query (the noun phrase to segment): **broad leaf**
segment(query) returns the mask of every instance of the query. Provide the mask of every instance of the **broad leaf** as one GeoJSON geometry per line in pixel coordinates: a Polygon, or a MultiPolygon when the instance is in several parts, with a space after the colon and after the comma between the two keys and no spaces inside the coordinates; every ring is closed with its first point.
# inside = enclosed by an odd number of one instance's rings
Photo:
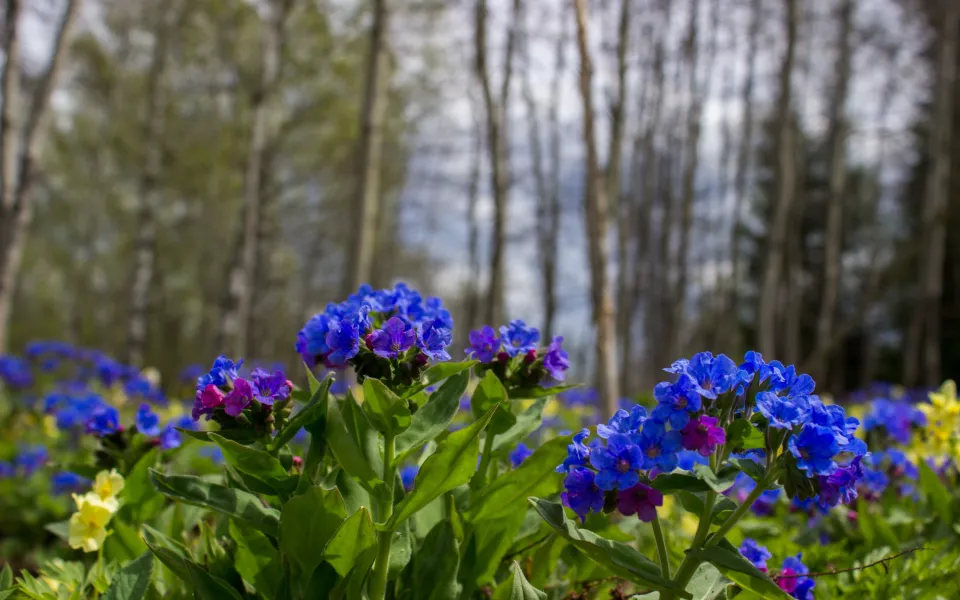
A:
{"type": "Polygon", "coordinates": [[[718,569],[709,563],[703,563],[698,567],[687,586],[687,591],[691,593],[694,600],[720,600],[726,598],[725,590],[729,582],[718,569]]]}
{"type": "Polygon", "coordinates": [[[501,409],[495,412],[488,432],[495,435],[504,433],[514,426],[517,420],[509,408],[509,399],[506,391],[499,379],[492,371],[487,371],[473,393],[471,399],[471,411],[475,419],[479,419],[491,410],[492,406],[499,405],[501,409]]]}
{"type": "Polygon", "coordinates": [[[187,557],[169,549],[148,544],[151,551],[159,560],[181,579],[186,582],[189,588],[195,593],[196,597],[202,600],[221,600],[226,599],[243,600],[241,595],[225,581],[211,574],[187,557]]]}
{"type": "MultiPolygon", "coordinates": [[[[327,400],[329,389],[333,381],[332,376],[328,375],[313,392],[311,399],[306,405],[289,420],[273,441],[270,448],[275,451],[281,448],[294,438],[301,429],[308,424],[324,417],[327,410],[327,400]]],[[[311,375],[311,389],[313,389],[315,379],[311,375]]]]}
{"type": "MultiPolygon", "coordinates": [[[[150,481],[149,470],[155,466],[157,461],[157,450],[153,449],[145,454],[138,460],[124,480],[123,497],[124,501],[119,513],[120,518],[131,523],[137,524],[148,521],[156,516],[162,511],[164,504],[164,498],[155,488],[150,481]]],[[[140,548],[134,556],[140,555],[144,549],[140,548]]]]}
{"type": "Polygon", "coordinates": [[[299,478],[290,475],[282,466],[279,460],[271,454],[224,438],[215,433],[210,433],[209,438],[221,449],[225,462],[240,472],[261,482],[272,490],[272,495],[280,495],[292,493],[296,487],[299,478]]]}
{"type": "Polygon", "coordinates": [[[554,528],[574,546],[592,561],[605,568],[618,576],[661,591],[671,591],[682,598],[691,598],[690,594],[677,589],[675,585],[662,577],[659,566],[627,544],[606,539],[589,530],[578,528],[575,523],[567,519],[563,508],[560,504],[537,498],[530,498],[530,501],[547,524],[554,528]]]}
{"type": "Polygon", "coordinates": [[[779,600],[787,600],[791,597],[783,591],[775,582],[746,559],[727,540],[722,540],[719,544],[705,548],[689,551],[690,555],[699,560],[710,563],[730,579],[742,587],[758,594],[765,598],[779,600]]]}
{"type": "Polygon", "coordinates": [[[327,543],[324,549],[322,558],[332,565],[341,577],[346,577],[364,554],[377,546],[377,536],[369,511],[364,506],[342,522],[327,543]]]}
{"type": "Polygon", "coordinates": [[[478,363],[477,359],[458,362],[444,362],[438,363],[430,367],[423,373],[422,382],[411,387],[404,392],[401,397],[405,399],[410,398],[428,387],[462,372],[466,371],[469,379],[469,369],[478,363]]]}
{"type": "Polygon", "coordinates": [[[460,400],[466,390],[469,379],[469,371],[463,371],[452,376],[435,392],[431,395],[428,402],[421,407],[412,417],[410,427],[396,438],[396,450],[398,461],[402,461],[405,457],[421,448],[423,444],[435,438],[446,430],[458,411],[460,400]]]}
{"type": "Polygon", "coordinates": [[[303,494],[291,499],[283,506],[280,522],[280,550],[300,567],[305,577],[309,576],[322,561],[322,550],[346,517],[343,500],[338,490],[326,490],[319,486],[315,486],[303,494]]]}
{"type": "Polygon", "coordinates": [[[395,436],[407,429],[411,424],[412,417],[406,401],[400,398],[389,389],[381,380],[367,377],[363,383],[363,403],[362,408],[373,426],[379,431],[387,435],[395,436]]]}
{"type": "Polygon", "coordinates": [[[276,537],[279,533],[280,513],[275,509],[265,506],[257,496],[246,492],[207,482],[192,476],[165,475],[151,468],[150,473],[151,480],[158,491],[172,498],[207,508],[245,521],[266,534],[276,537]]]}
{"type": "Polygon", "coordinates": [[[496,436],[493,447],[495,451],[502,451],[506,452],[539,428],[542,423],[542,413],[550,397],[541,397],[533,402],[529,407],[516,417],[516,422],[504,432],[496,436]]]}
{"type": "Polygon", "coordinates": [[[440,522],[432,528],[425,538],[419,550],[413,558],[413,587],[416,591],[416,597],[426,600],[441,600],[460,597],[461,587],[457,579],[460,562],[460,544],[453,526],[449,519],[440,522]]]}
{"type": "Polygon", "coordinates": [[[726,433],[727,444],[734,450],[743,450],[761,448],[765,448],[765,441],[763,433],[753,424],[749,421],[745,419],[736,419],[728,427],[726,433]]]}
{"type": "MultiPolygon", "coordinates": [[[[383,483],[367,459],[352,431],[348,428],[347,423],[337,402],[328,401],[326,432],[326,437],[329,448],[340,466],[345,472],[353,477],[371,494],[376,494],[378,490],[383,487],[383,483]]],[[[352,398],[348,396],[344,404],[353,402],[352,398]]]]}
{"type": "Polygon", "coordinates": [[[516,511],[525,511],[527,507],[527,498],[531,496],[550,496],[560,491],[562,476],[556,473],[554,469],[567,456],[567,437],[553,439],[540,447],[517,468],[495,479],[481,490],[478,498],[472,501],[466,518],[475,522],[483,520],[500,518],[516,511]]]}
{"type": "Polygon", "coordinates": [[[149,587],[153,568],[154,556],[148,551],[128,563],[113,577],[110,586],[100,600],[139,600],[144,598],[149,587]]]}
{"type": "Polygon", "coordinates": [[[930,500],[936,509],[942,519],[946,522],[952,522],[952,498],[950,493],[933,470],[927,465],[924,460],[918,461],[920,489],[930,500]]]}
{"type": "Polygon", "coordinates": [[[246,526],[235,520],[229,520],[229,534],[236,544],[234,566],[243,579],[254,586],[259,593],[265,597],[273,597],[280,584],[280,554],[267,537],[259,531],[246,526]]]}
{"type": "Polygon", "coordinates": [[[488,424],[499,405],[494,405],[486,414],[469,426],[453,433],[437,446],[437,450],[423,463],[416,477],[412,490],[396,507],[384,528],[391,530],[443,493],[467,482],[476,470],[479,451],[479,435],[488,424]]]}
{"type": "Polygon", "coordinates": [[[147,551],[146,547],[137,530],[121,519],[113,518],[110,523],[111,534],[105,540],[103,548],[104,557],[109,560],[124,563],[135,559],[147,551]]]}
{"type": "Polygon", "coordinates": [[[702,479],[706,483],[709,488],[718,493],[722,493],[728,490],[732,487],[737,475],[741,471],[736,466],[727,466],[720,469],[718,473],[714,473],[708,465],[696,464],[694,467],[694,472],[698,478],[702,479]]]}
{"type": "Polygon", "coordinates": [[[517,562],[513,561],[510,569],[510,573],[506,579],[498,585],[493,595],[493,600],[545,600],[547,597],[546,593],[536,589],[528,582],[517,562]]]}

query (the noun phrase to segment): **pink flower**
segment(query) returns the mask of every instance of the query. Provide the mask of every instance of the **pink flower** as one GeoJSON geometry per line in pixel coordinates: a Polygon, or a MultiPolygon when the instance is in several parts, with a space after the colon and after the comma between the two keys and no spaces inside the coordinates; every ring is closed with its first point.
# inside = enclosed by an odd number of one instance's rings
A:
{"type": "Polygon", "coordinates": [[[717,445],[725,442],[725,432],[723,428],[718,426],[718,418],[702,415],[696,419],[689,421],[681,431],[683,447],[688,450],[695,450],[704,456],[710,456],[714,451],[717,445]]]}
{"type": "Polygon", "coordinates": [[[636,514],[641,521],[650,522],[656,517],[656,507],[663,505],[663,495],[660,491],[643,484],[638,484],[617,493],[617,505],[619,512],[626,516],[636,514]]]}
{"type": "Polygon", "coordinates": [[[224,409],[227,414],[234,417],[239,416],[246,407],[252,402],[253,392],[251,385],[247,380],[238,377],[233,381],[234,388],[226,395],[224,403],[225,405],[224,409]]]}

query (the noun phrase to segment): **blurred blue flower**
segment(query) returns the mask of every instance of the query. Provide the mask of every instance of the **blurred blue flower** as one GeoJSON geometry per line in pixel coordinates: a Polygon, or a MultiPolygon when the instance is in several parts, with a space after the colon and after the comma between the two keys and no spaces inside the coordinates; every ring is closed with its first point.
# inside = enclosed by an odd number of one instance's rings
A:
{"type": "Polygon", "coordinates": [[[138,432],[148,436],[156,436],[160,434],[160,424],[158,415],[152,411],[151,405],[144,403],[139,406],[136,415],[135,422],[138,432]]]}
{"type": "Polygon", "coordinates": [[[528,448],[524,443],[519,443],[509,455],[510,462],[514,468],[520,466],[529,456],[533,454],[533,451],[528,448]]]}
{"type": "Polygon", "coordinates": [[[53,475],[51,479],[52,491],[53,495],[64,495],[70,493],[80,493],[87,489],[91,484],[90,480],[75,473],[68,471],[62,471],[53,475]]]}

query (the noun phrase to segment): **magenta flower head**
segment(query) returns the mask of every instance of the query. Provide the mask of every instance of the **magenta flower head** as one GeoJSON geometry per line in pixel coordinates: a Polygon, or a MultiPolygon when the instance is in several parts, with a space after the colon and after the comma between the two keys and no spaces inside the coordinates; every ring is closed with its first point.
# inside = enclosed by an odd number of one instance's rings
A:
{"type": "Polygon", "coordinates": [[[225,398],[223,392],[215,384],[211,383],[196,391],[192,415],[194,420],[199,420],[200,416],[204,414],[210,414],[218,407],[223,406],[225,398]]]}
{"type": "Polygon", "coordinates": [[[228,416],[238,417],[242,412],[253,400],[253,389],[249,381],[239,377],[234,380],[234,387],[226,396],[224,402],[224,410],[228,416]]]}
{"type": "Polygon", "coordinates": [[[617,506],[620,513],[626,516],[636,514],[641,521],[650,522],[656,518],[656,508],[663,505],[663,495],[660,491],[646,485],[639,483],[627,489],[619,491],[617,495],[617,506]]]}
{"type": "Polygon", "coordinates": [[[397,317],[391,317],[383,326],[383,328],[375,331],[370,335],[368,343],[375,354],[383,358],[396,358],[416,343],[417,339],[416,331],[407,323],[397,317]]]}
{"type": "Polygon", "coordinates": [[[681,431],[682,443],[684,448],[688,450],[694,450],[705,456],[711,456],[717,445],[725,442],[725,430],[718,425],[718,418],[702,415],[696,419],[689,421],[681,431]]]}

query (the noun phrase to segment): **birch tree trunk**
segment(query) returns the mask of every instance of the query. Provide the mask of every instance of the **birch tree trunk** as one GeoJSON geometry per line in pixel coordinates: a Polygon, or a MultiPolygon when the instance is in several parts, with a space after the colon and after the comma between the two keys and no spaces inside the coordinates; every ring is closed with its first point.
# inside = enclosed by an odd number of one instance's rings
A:
{"type": "Polygon", "coordinates": [[[617,386],[615,355],[616,345],[614,330],[615,321],[612,289],[607,274],[608,259],[607,234],[608,204],[597,153],[594,122],[592,84],[592,70],[587,33],[587,14],[584,0],[573,0],[577,26],[577,38],[581,64],[579,82],[583,105],[583,122],[586,157],[586,179],[584,204],[587,227],[587,241],[591,275],[591,286],[595,332],[595,349],[598,389],[600,393],[603,420],[609,419],[617,409],[619,397],[617,386]]]}
{"type": "Polygon", "coordinates": [[[778,149],[777,191],[773,220],[769,228],[765,263],[759,300],[758,345],[761,352],[771,356],[775,355],[777,349],[776,342],[779,291],[782,283],[789,232],[789,222],[795,198],[795,172],[794,121],[791,108],[792,82],[797,34],[797,0],[785,0],[786,47],[779,77],[779,96],[776,117],[779,128],[777,137],[778,149]]]}
{"type": "Polygon", "coordinates": [[[292,0],[272,0],[264,6],[266,14],[262,18],[261,38],[262,60],[259,79],[252,95],[252,129],[244,176],[241,240],[239,244],[239,260],[231,274],[229,287],[230,304],[222,314],[221,329],[221,338],[233,355],[238,357],[246,355],[249,349],[248,326],[252,309],[254,277],[259,256],[258,227],[263,202],[261,181],[264,156],[270,140],[272,126],[276,121],[273,117],[273,99],[279,76],[283,45],[284,24],[292,0]]]}
{"type": "MultiPolygon", "coordinates": [[[[13,93],[3,98],[4,111],[2,116],[3,128],[1,145],[4,155],[0,159],[4,176],[2,187],[3,197],[0,203],[0,353],[7,351],[10,317],[26,241],[33,213],[32,189],[35,182],[35,169],[41,142],[39,134],[45,123],[50,98],[63,62],[69,33],[79,8],[79,0],[68,0],[56,28],[49,59],[39,76],[37,87],[29,103],[22,131],[18,131],[18,118],[16,106],[20,101],[18,63],[9,59],[19,56],[16,18],[5,24],[5,29],[12,34],[11,39],[4,42],[10,51],[4,73],[3,91],[13,93]],[[19,139],[22,146],[18,147],[14,139],[19,139]]],[[[7,0],[8,15],[16,16],[19,12],[17,0],[7,0]]]]}
{"type": "Polygon", "coordinates": [[[563,77],[566,70],[566,62],[565,51],[568,38],[566,11],[560,11],[561,34],[558,38],[555,50],[555,70],[550,90],[550,101],[547,118],[549,131],[549,192],[544,210],[542,228],[542,256],[544,299],[544,319],[543,334],[545,339],[551,339],[554,332],[554,323],[558,307],[556,292],[557,258],[561,211],[560,197],[561,191],[561,161],[562,135],[559,114],[563,77]]]}
{"type": "Polygon", "coordinates": [[[355,208],[352,250],[348,252],[341,293],[344,298],[353,293],[371,277],[377,231],[377,218],[380,201],[380,182],[383,141],[383,125],[387,103],[387,86],[388,66],[387,42],[389,13],[388,0],[374,0],[364,97],[361,115],[361,133],[358,162],[358,185],[355,208]]]}
{"type": "Polygon", "coordinates": [[[481,290],[480,285],[479,232],[479,223],[477,211],[483,147],[483,126],[479,118],[475,118],[474,129],[474,141],[471,159],[471,168],[467,190],[468,260],[469,277],[466,292],[465,320],[466,327],[457,328],[462,332],[462,339],[464,348],[468,345],[468,333],[478,325],[480,297],[481,290]]]}
{"type": "MultiPolygon", "coordinates": [[[[851,37],[854,8],[854,0],[843,0],[839,10],[840,30],[834,89],[829,110],[828,141],[831,156],[829,185],[830,189],[827,211],[827,223],[825,235],[824,278],[819,317],[817,323],[817,338],[825,340],[832,335],[838,292],[841,265],[840,264],[843,242],[843,206],[846,193],[846,141],[847,131],[845,107],[850,76],[852,50],[851,37]]],[[[819,381],[826,383],[830,353],[822,353],[817,365],[811,365],[813,376],[819,381]]]]}
{"type": "Polygon", "coordinates": [[[144,366],[144,351],[148,324],[150,292],[153,280],[156,255],[156,234],[155,211],[159,205],[161,193],[159,183],[162,167],[163,90],[162,83],[167,57],[167,43],[181,8],[175,0],[166,0],[160,3],[156,18],[157,26],[151,60],[146,82],[144,120],[142,125],[143,157],[140,179],[136,230],[134,240],[134,265],[127,324],[126,363],[139,367],[144,366]]]}

